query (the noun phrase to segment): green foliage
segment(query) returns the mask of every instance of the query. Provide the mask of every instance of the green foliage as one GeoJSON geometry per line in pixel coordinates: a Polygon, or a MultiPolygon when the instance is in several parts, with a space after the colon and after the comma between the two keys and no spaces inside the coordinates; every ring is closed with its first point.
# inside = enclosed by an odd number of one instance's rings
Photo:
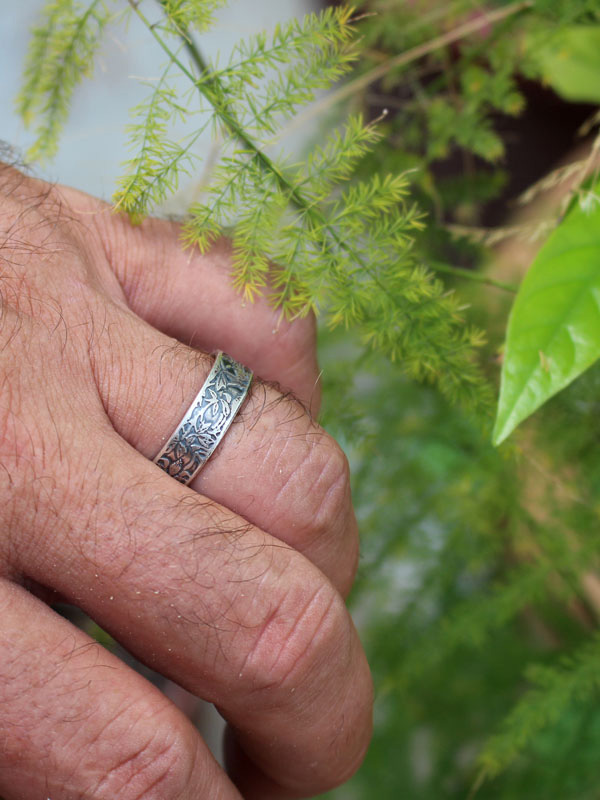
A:
{"type": "MultiPolygon", "coordinates": [[[[478,799],[579,800],[597,797],[600,700],[593,672],[600,668],[597,641],[588,642],[599,613],[587,584],[597,574],[598,457],[599,370],[595,366],[543,408],[513,449],[495,453],[478,427],[427,390],[414,388],[376,361],[361,359],[338,338],[323,335],[321,350],[325,381],[326,424],[340,437],[352,460],[355,499],[363,538],[362,564],[352,603],[372,665],[377,689],[375,738],[363,770],[336,797],[427,800],[473,796],[478,799]],[[529,694],[526,681],[545,673],[549,680],[529,694]]],[[[543,82],[542,70],[528,41],[548,41],[568,24],[593,24],[600,14],[600,3],[536,3],[471,41],[462,41],[451,54],[439,47],[428,53],[427,60],[394,66],[411,48],[424,48],[459,25],[480,3],[368,3],[382,11],[362,29],[372,58],[361,62],[361,80],[372,73],[380,81],[361,95],[362,103],[374,116],[389,107],[382,140],[362,166],[365,173],[384,175],[396,165],[419,168],[413,189],[430,212],[425,236],[417,237],[414,247],[427,262],[482,264],[479,246],[447,236],[447,221],[475,225],[484,202],[503,186],[501,166],[492,169],[470,159],[497,123],[486,95],[506,98],[504,113],[517,113],[524,103],[514,82],[515,72],[543,82]],[[436,159],[463,153],[466,176],[440,179],[436,159]],[[477,116],[469,108],[470,142],[456,129],[473,93],[477,116]],[[478,79],[486,87],[482,100],[477,99],[478,79]],[[439,107],[449,118],[435,126],[439,107]]],[[[542,192],[575,180],[575,192],[591,163],[591,157],[556,169],[523,196],[523,204],[533,203],[542,192]]],[[[500,304],[499,319],[489,314],[489,299],[473,285],[468,297],[498,347],[507,306],[500,304]]],[[[559,227],[584,210],[592,217],[584,235],[593,238],[597,226],[593,195],[581,190],[576,196],[584,202],[559,227]]],[[[534,314],[541,324],[553,310],[548,304],[533,302],[521,307],[523,326],[534,314]]],[[[559,216],[533,224],[533,229],[554,228],[559,216]]],[[[504,235],[493,230],[482,235],[483,241],[504,235]]],[[[345,86],[337,96],[352,98],[345,86]]],[[[592,344],[593,331],[583,333],[592,344]]]]}
{"type": "Polygon", "coordinates": [[[600,87],[598,83],[598,76],[600,68],[600,26],[561,27],[549,37],[548,33],[533,35],[527,45],[530,52],[530,56],[543,80],[568,100],[581,102],[600,103],[600,87]]]}
{"type": "Polygon", "coordinates": [[[215,21],[214,12],[226,4],[226,0],[160,0],[172,27],[166,28],[169,32],[174,28],[180,33],[191,29],[201,33],[211,28],[215,21]]]}
{"type": "Polygon", "coordinates": [[[450,152],[451,145],[458,145],[491,162],[498,160],[504,151],[502,141],[478,109],[479,104],[477,100],[468,107],[457,108],[448,101],[441,98],[437,98],[431,101],[428,111],[428,138],[430,142],[428,157],[433,160],[446,157],[450,152]]]}
{"type": "Polygon", "coordinates": [[[169,128],[174,119],[187,116],[188,107],[183,105],[174,86],[168,83],[174,62],[171,58],[146,101],[131,109],[134,120],[128,128],[130,146],[136,152],[128,164],[126,173],[120,180],[114,199],[115,208],[126,210],[135,221],[143,217],[143,209],[162,202],[177,189],[182,175],[189,176],[198,159],[192,147],[207,126],[202,126],[183,141],[176,141],[169,137],[169,128]]]}
{"type": "Polygon", "coordinates": [[[394,110],[392,126],[397,138],[396,145],[410,152],[417,152],[427,163],[447,156],[457,147],[473,153],[490,162],[497,162],[504,154],[504,145],[490,118],[495,112],[516,116],[523,108],[523,100],[515,79],[524,57],[517,32],[527,18],[522,15],[529,7],[529,3],[510,3],[489,14],[477,12],[478,3],[466,0],[441,5],[423,0],[408,4],[400,0],[375,0],[364,3],[365,9],[376,13],[377,17],[367,22],[365,37],[377,58],[362,60],[361,67],[367,73],[382,68],[380,52],[421,52],[428,43],[426,69],[419,69],[412,58],[395,67],[393,55],[382,81],[386,93],[400,86],[404,99],[394,110]],[[449,32],[454,27],[465,32],[455,49],[450,49],[449,32]]]}
{"type": "Polygon", "coordinates": [[[25,68],[22,89],[17,102],[19,112],[27,124],[39,119],[36,131],[36,142],[27,155],[29,159],[50,158],[55,154],[61,129],[68,115],[73,91],[82,78],[90,74],[94,56],[98,48],[102,34],[111,17],[105,0],[93,0],[86,5],[76,0],[48,0],[44,10],[45,22],[33,29],[31,43],[25,68]]]}
{"type": "Polygon", "coordinates": [[[600,21],[600,10],[596,0],[534,0],[533,4],[533,8],[540,13],[545,20],[549,23],[559,25],[562,27],[575,23],[579,23],[588,24],[600,21]]]}
{"type": "Polygon", "coordinates": [[[591,365],[600,356],[600,310],[598,304],[600,281],[598,266],[600,258],[600,199],[597,184],[583,192],[574,207],[542,247],[521,286],[509,320],[498,411],[494,434],[495,443],[503,441],[517,425],[550,397],[572,381],[591,365]]]}
{"type": "Polygon", "coordinates": [[[574,655],[561,658],[558,666],[532,665],[525,673],[528,680],[533,686],[526,692],[503,722],[501,731],[488,741],[478,760],[481,767],[481,779],[485,776],[494,777],[514,761],[533,740],[540,730],[559,721],[572,702],[580,704],[595,700],[600,686],[600,674],[598,667],[600,656],[600,636],[596,633],[591,640],[576,651],[574,655]]]}
{"type": "Polygon", "coordinates": [[[600,730],[589,728],[600,709],[600,697],[561,666],[563,658],[588,659],[585,675],[592,679],[592,662],[598,675],[598,644],[585,651],[593,622],[580,577],[597,566],[597,502],[600,480],[596,443],[600,430],[600,371],[596,368],[545,408],[530,450],[520,455],[495,450],[475,423],[458,410],[449,410],[436,393],[409,383],[375,356],[357,361],[359,348],[338,335],[322,333],[320,350],[325,382],[326,425],[339,436],[350,457],[354,479],[353,492],[363,539],[361,565],[352,603],[374,673],[377,690],[375,738],[363,770],[334,796],[395,800],[399,795],[417,800],[464,799],[480,776],[476,798],[580,800],[598,778],[597,758],[600,730]],[[549,696],[547,715],[540,694],[533,715],[538,722],[519,716],[531,737],[504,722],[528,695],[525,684],[538,669],[556,671],[556,697],[549,696]],[[495,733],[514,746],[515,761],[502,761],[500,774],[481,773],[480,752],[496,752],[495,733]],[[535,461],[548,458],[548,475],[535,461]]]}
{"type": "MultiPolygon", "coordinates": [[[[476,185],[492,189],[491,173],[483,162],[499,162],[504,154],[504,142],[496,130],[497,114],[518,115],[525,105],[516,80],[520,74],[552,86],[569,100],[597,100],[597,44],[600,14],[598,2],[551,3],[535,2],[499,4],[496,10],[477,11],[481,4],[466,1],[443,5],[425,0],[409,4],[376,0],[365,4],[366,10],[379,12],[378,18],[367,20],[364,36],[375,57],[362,61],[363,72],[381,81],[384,95],[401,101],[393,104],[385,143],[377,149],[386,164],[393,159],[428,166],[420,176],[421,204],[432,209],[428,232],[416,242],[424,261],[445,271],[455,245],[449,241],[447,223],[460,223],[453,228],[461,235],[471,234],[476,241],[491,244],[500,239],[503,233],[480,231],[476,227],[479,204],[465,182],[458,190],[463,202],[456,203],[456,184],[446,184],[436,177],[437,162],[463,152],[471,189],[476,185]],[[463,36],[453,51],[448,48],[454,24],[456,31],[471,31],[472,37],[463,36]],[[426,56],[425,69],[408,56],[413,52],[426,56]]],[[[525,330],[532,318],[549,331],[560,327],[557,336],[567,342],[572,332],[570,318],[560,319],[539,294],[528,303],[516,301],[520,314],[511,343],[510,330],[495,441],[501,441],[513,426],[589,365],[596,356],[588,354],[577,365],[555,364],[561,376],[554,376],[547,359],[546,342],[535,342],[525,330]],[[524,414],[517,413],[502,437],[498,432],[508,414],[513,414],[511,391],[524,356],[513,358],[513,347],[529,348],[528,360],[535,359],[536,374],[520,396],[524,414]],[[536,389],[538,381],[549,387],[536,389]]],[[[587,166],[574,164],[552,174],[543,189],[567,180],[583,180],[587,166]]],[[[538,235],[555,224],[550,219],[530,235],[538,235]]],[[[376,95],[371,104],[378,110],[386,100],[376,95]]],[[[575,242],[571,262],[580,261],[575,242]]],[[[587,236],[593,235],[594,218],[590,218],[587,236]]],[[[502,184],[501,172],[497,173],[496,191],[502,184]]],[[[588,330],[587,339],[591,344],[596,333],[588,330]]],[[[589,204],[594,193],[583,194],[589,204]]],[[[566,273],[572,269],[571,263],[563,268],[566,273]]],[[[535,196],[528,192],[527,203],[535,196]]]]}

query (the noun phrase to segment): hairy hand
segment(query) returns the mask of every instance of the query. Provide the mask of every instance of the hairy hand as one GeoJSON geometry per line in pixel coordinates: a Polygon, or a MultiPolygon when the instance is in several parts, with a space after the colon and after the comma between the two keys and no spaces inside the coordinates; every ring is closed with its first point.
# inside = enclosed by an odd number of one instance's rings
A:
{"type": "Polygon", "coordinates": [[[342,599],[351,585],[357,561],[357,530],[351,506],[346,459],[338,447],[304,410],[318,403],[313,321],[284,322],[264,301],[246,306],[229,286],[230,246],[222,241],[205,257],[181,252],[175,225],[152,220],[135,229],[99,202],[70,189],[51,187],[4,166],[0,171],[0,791],[5,800],[135,800],[214,800],[244,797],[263,800],[309,796],[345,780],[359,765],[370,736],[371,686],[367,663],[342,599]],[[237,420],[190,488],[182,486],[150,462],[201,387],[213,361],[205,353],[219,347],[288,393],[256,380],[237,420]],[[219,708],[228,724],[228,776],[221,771],[190,722],[155,688],[47,606],[57,597],[79,606],[142,661],[219,708]]]}

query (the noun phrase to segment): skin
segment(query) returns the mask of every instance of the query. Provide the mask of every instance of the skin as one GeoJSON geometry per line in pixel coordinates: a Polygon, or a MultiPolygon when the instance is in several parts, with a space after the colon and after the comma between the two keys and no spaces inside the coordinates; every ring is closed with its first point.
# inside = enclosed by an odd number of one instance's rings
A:
{"type": "Polygon", "coordinates": [[[230,249],[222,240],[205,257],[180,250],[177,226],[152,219],[135,228],[90,196],[28,178],[10,167],[0,167],[0,793],[4,800],[176,800],[309,797],[345,781],[360,765],[371,734],[372,687],[367,662],[343,601],[357,569],[358,535],[351,502],[346,459],[338,446],[312,419],[320,405],[313,319],[284,322],[265,300],[246,306],[229,285],[230,249]],[[184,488],[150,461],[177,424],[209,372],[215,348],[223,349],[261,376],[225,439],[191,486],[184,488]],[[215,703],[228,722],[226,775],[185,716],[159,691],[51,609],[57,598],[81,607],[142,661],[198,696],[215,703]]]}

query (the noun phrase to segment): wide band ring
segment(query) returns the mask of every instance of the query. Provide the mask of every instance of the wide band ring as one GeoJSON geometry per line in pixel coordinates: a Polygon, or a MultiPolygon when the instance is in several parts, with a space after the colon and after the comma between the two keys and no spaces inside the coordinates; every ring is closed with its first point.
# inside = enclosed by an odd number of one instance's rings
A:
{"type": "Polygon", "coordinates": [[[233,421],[247,394],[252,380],[252,372],[244,366],[219,350],[207,379],[174,432],[153,460],[163,470],[183,484],[189,484],[215,450],[233,421]]]}

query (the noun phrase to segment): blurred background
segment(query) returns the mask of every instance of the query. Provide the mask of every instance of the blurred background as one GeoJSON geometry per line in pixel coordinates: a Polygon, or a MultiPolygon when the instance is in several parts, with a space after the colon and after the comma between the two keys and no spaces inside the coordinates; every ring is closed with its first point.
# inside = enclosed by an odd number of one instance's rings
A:
{"type": "MultiPolygon", "coordinates": [[[[465,800],[585,800],[600,797],[600,638],[600,566],[597,543],[600,479],[600,372],[595,367],[549,403],[499,450],[489,443],[493,410],[475,413],[452,403],[434,387],[408,379],[400,365],[364,348],[356,333],[323,327],[319,338],[324,390],[323,424],[340,440],[352,463],[354,497],[362,533],[362,553],[357,585],[349,602],[372,664],[376,687],[375,738],[364,765],[352,781],[330,795],[344,800],[465,800]]],[[[599,32],[600,8],[596,0],[566,0],[507,3],[476,0],[371,0],[360,7],[369,14],[358,23],[362,51],[344,98],[332,97],[285,141],[290,150],[301,153],[321,131],[355,109],[374,120],[386,109],[381,141],[359,166],[359,176],[411,171],[412,197],[425,212],[427,225],[413,246],[419,260],[431,267],[453,265],[469,273],[440,272],[448,290],[457,292],[465,322],[486,332],[480,367],[496,392],[504,332],[515,289],[547,233],[561,217],[575,185],[588,174],[576,165],[593,165],[600,80],[564,82],[575,61],[599,69],[593,60],[600,47],[569,51],[573,29],[599,32]],[[466,24],[471,32],[452,36],[466,24]]],[[[141,100],[138,78],[153,78],[162,59],[146,32],[134,25],[109,32],[93,78],[78,89],[58,156],[40,174],[109,199],[127,151],[124,131],[130,107],[141,100]]],[[[2,21],[0,138],[23,150],[32,140],[12,110],[30,27],[40,7],[38,0],[21,0],[2,21]]],[[[320,6],[299,0],[238,0],[219,13],[218,25],[199,40],[205,57],[226,54],[238,39],[320,6]]],[[[174,685],[160,684],[199,723],[218,753],[218,727],[208,711],[174,685]]],[[[181,211],[188,197],[184,186],[167,211],[181,211]]],[[[83,618],[79,622],[111,647],[117,646],[83,618]]],[[[197,145],[210,154],[208,137],[197,145]]]]}

